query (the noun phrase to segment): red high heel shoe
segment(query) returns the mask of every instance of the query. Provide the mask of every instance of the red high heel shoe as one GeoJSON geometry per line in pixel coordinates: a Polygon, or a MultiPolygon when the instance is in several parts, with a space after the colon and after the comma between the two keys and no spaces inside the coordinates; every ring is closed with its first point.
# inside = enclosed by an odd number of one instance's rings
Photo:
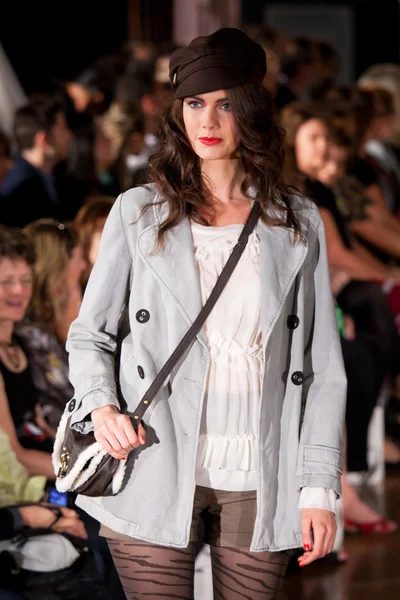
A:
{"type": "Polygon", "coordinates": [[[398,524],[396,522],[386,519],[382,517],[378,520],[374,522],[370,523],[359,523],[345,518],[344,524],[344,528],[345,532],[350,533],[377,534],[386,534],[395,532],[398,528],[398,524]]]}

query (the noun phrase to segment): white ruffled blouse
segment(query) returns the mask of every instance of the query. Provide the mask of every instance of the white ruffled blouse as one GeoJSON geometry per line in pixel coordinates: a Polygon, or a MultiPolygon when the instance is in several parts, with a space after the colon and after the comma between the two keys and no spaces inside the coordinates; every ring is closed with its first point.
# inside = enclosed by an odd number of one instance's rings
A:
{"type": "MultiPolygon", "coordinates": [[[[196,485],[231,491],[247,491],[257,489],[258,457],[258,416],[264,358],[262,348],[262,334],[260,317],[259,239],[254,231],[236,268],[207,320],[204,328],[209,347],[211,359],[199,439],[196,469],[196,485]]],[[[243,228],[242,224],[219,227],[208,227],[192,222],[191,226],[203,303],[207,300],[243,228]]],[[[299,508],[322,508],[335,512],[336,493],[325,488],[305,488],[301,491],[299,508]]]]}

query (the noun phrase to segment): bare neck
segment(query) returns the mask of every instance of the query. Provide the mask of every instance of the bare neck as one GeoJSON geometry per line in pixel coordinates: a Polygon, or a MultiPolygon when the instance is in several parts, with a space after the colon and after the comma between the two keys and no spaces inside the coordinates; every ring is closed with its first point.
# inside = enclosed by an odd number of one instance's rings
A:
{"type": "Polygon", "coordinates": [[[204,184],[211,193],[214,202],[217,203],[231,204],[237,202],[238,200],[243,201],[243,195],[240,188],[244,178],[244,173],[238,158],[233,160],[202,161],[201,168],[204,184]]]}
{"type": "Polygon", "coordinates": [[[6,344],[10,344],[12,340],[12,336],[14,329],[14,325],[15,325],[13,321],[0,319],[0,343],[6,344]]]}

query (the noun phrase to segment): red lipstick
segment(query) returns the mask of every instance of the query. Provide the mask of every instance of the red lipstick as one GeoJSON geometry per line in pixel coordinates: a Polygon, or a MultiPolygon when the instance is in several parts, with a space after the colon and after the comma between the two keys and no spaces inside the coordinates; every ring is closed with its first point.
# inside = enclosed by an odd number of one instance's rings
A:
{"type": "Polygon", "coordinates": [[[205,145],[210,146],[216,145],[222,142],[222,138],[210,137],[202,137],[198,139],[205,145]]]}

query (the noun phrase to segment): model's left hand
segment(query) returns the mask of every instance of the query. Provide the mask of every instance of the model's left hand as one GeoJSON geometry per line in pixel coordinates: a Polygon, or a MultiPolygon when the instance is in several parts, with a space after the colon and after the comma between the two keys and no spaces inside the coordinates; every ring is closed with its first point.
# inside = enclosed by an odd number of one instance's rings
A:
{"type": "Polygon", "coordinates": [[[298,558],[299,566],[306,566],[314,561],[323,557],[332,551],[334,544],[337,528],[335,516],[333,512],[323,509],[302,509],[302,532],[303,546],[305,550],[304,554],[298,558]]]}

